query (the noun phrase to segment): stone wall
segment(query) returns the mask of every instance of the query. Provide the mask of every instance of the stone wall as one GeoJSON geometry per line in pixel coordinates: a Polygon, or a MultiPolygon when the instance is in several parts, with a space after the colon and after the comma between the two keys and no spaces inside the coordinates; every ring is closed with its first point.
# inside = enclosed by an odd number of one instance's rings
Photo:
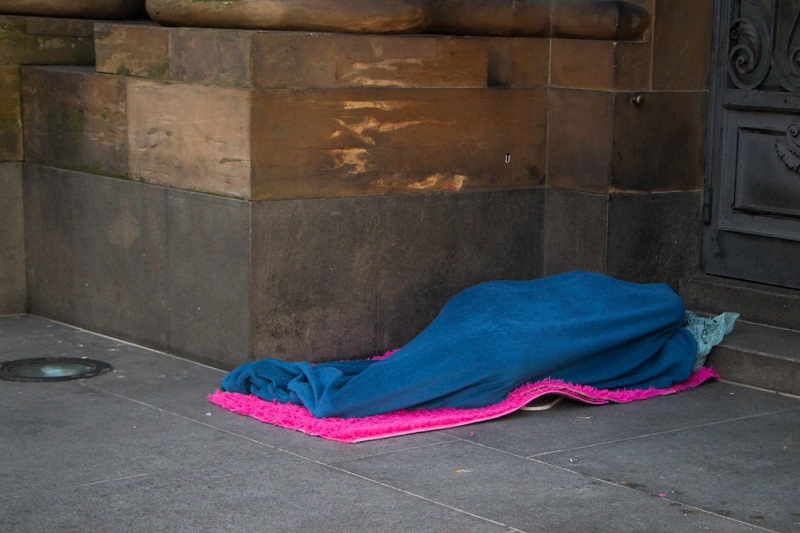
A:
{"type": "Polygon", "coordinates": [[[22,70],[25,164],[8,167],[17,187],[24,176],[30,311],[227,368],[261,356],[327,359],[371,354],[404,344],[429,322],[447,298],[464,287],[488,279],[526,279],[577,268],[599,271],[634,281],[677,281],[698,268],[711,7],[709,2],[641,0],[652,15],[651,28],[641,41],[522,37],[384,36],[162,27],[154,24],[100,23],[96,25],[96,67],[27,67],[22,70]]]}
{"type": "Polygon", "coordinates": [[[488,279],[527,279],[541,276],[547,101],[546,77],[521,60],[524,49],[547,55],[540,41],[430,36],[389,36],[242,31],[192,28],[164,28],[151,24],[100,23],[96,27],[97,68],[31,67],[23,69],[28,268],[31,311],[226,368],[268,354],[294,359],[329,359],[374,354],[402,345],[427,325],[448,298],[463,288],[488,279]]]}
{"type": "Polygon", "coordinates": [[[26,310],[25,250],[23,238],[23,206],[22,183],[23,137],[20,72],[20,65],[43,64],[74,64],[89,65],[94,63],[93,29],[91,21],[80,20],[10,16],[0,15],[0,314],[22,313],[26,310]]]}
{"type": "Polygon", "coordinates": [[[641,0],[652,14],[651,28],[642,43],[553,39],[552,43],[548,125],[547,210],[544,271],[547,275],[575,268],[593,269],[638,282],[665,281],[677,288],[679,278],[697,271],[700,265],[701,213],[705,167],[706,110],[714,2],[687,0],[641,0]]]}

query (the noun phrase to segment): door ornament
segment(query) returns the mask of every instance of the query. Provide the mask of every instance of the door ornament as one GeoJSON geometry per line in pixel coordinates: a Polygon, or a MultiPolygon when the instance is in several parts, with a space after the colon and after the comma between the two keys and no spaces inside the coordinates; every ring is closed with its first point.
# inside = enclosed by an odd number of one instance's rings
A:
{"type": "Polygon", "coordinates": [[[729,79],[735,88],[746,90],[800,91],[800,36],[797,31],[800,20],[800,4],[795,0],[740,0],[734,8],[733,21],[729,27],[728,68],[729,79]]]}
{"type": "Polygon", "coordinates": [[[784,137],[777,140],[775,146],[778,154],[788,168],[796,172],[800,173],[800,143],[798,143],[798,136],[800,136],[800,127],[796,124],[792,124],[787,129],[784,137]]]}

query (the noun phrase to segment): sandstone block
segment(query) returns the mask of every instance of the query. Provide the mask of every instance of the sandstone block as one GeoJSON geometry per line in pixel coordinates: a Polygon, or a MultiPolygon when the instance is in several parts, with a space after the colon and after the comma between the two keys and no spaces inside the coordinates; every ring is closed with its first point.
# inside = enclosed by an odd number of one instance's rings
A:
{"type": "Polygon", "coordinates": [[[636,40],[641,38],[648,27],[650,18],[647,9],[637,3],[624,1],[590,0],[386,0],[379,2],[368,0],[337,0],[333,2],[316,2],[312,0],[240,0],[221,4],[216,0],[147,0],[148,12],[153,19],[164,25],[227,28],[345,32],[354,33],[418,33],[425,32],[464,35],[478,35],[570,37],[617,40],[636,40]]]}
{"type": "Polygon", "coordinates": [[[474,39],[419,36],[362,36],[329,34],[277,33],[260,32],[254,35],[253,54],[254,86],[259,87],[421,87],[482,87],[486,85],[488,56],[486,42],[474,39]]]}
{"type": "Polygon", "coordinates": [[[488,47],[488,71],[487,82],[489,86],[522,87],[543,87],[548,85],[550,73],[550,40],[537,38],[513,37],[486,37],[485,41],[488,47]]]}
{"type": "Polygon", "coordinates": [[[544,176],[546,96],[544,89],[442,89],[438,90],[370,89],[254,90],[131,79],[128,85],[129,177],[163,185],[250,199],[307,198],[539,186],[544,176]]]}
{"type": "Polygon", "coordinates": [[[0,65],[90,65],[94,63],[93,21],[85,20],[0,15],[0,65]]]}
{"type": "MultiPolygon", "coordinates": [[[[488,45],[484,40],[458,37],[389,35],[366,35],[273,31],[241,31],[201,28],[165,28],[153,25],[125,23],[98,23],[97,28],[97,70],[101,72],[142,77],[243,87],[272,88],[399,87],[485,87],[487,79],[488,45]]],[[[537,62],[538,56],[527,60],[537,62]]]]}
{"type": "Polygon", "coordinates": [[[0,0],[0,13],[6,14],[25,15],[44,17],[71,17],[81,19],[102,19],[127,18],[141,16],[144,12],[144,0],[0,0]]]}
{"type": "Polygon", "coordinates": [[[651,45],[645,42],[625,42],[567,39],[552,39],[552,52],[551,83],[555,86],[575,88],[618,90],[646,90],[650,88],[651,45]]]}
{"type": "Polygon", "coordinates": [[[252,125],[253,197],[258,199],[316,197],[447,191],[469,189],[539,186],[544,176],[546,124],[546,89],[446,89],[414,90],[392,89],[368,90],[342,89],[307,91],[259,91],[254,94],[252,125]]]}
{"type": "Polygon", "coordinates": [[[139,79],[128,79],[128,134],[130,176],[147,182],[185,189],[211,192],[236,197],[250,198],[250,123],[250,90],[194,84],[170,83],[139,79]]]}
{"type": "Polygon", "coordinates": [[[22,128],[20,82],[19,68],[15,66],[0,66],[0,161],[22,161],[22,128]]]}
{"type": "Polygon", "coordinates": [[[96,68],[98,72],[131,76],[154,78],[167,78],[169,73],[169,30],[154,25],[130,24],[96,23],[95,31],[96,68]]]}
{"type": "Polygon", "coordinates": [[[548,165],[547,174],[548,186],[591,192],[607,193],[611,184],[615,93],[611,91],[559,89],[552,88],[549,93],[548,146],[548,165]]]}
{"type": "Polygon", "coordinates": [[[25,160],[66,169],[89,171],[112,176],[124,176],[127,171],[127,124],[126,79],[114,76],[100,75],[85,67],[27,67],[22,70],[25,148],[25,160]]]}
{"type": "Polygon", "coordinates": [[[338,31],[364,33],[382,33],[415,32],[425,28],[429,23],[428,0],[340,0],[324,3],[306,0],[239,0],[222,4],[217,0],[195,0],[188,2],[181,0],[148,0],[147,9],[150,16],[161,24],[169,26],[190,26],[228,28],[321,31],[338,31]]]}
{"type": "Polygon", "coordinates": [[[254,55],[252,51],[252,41],[258,37],[258,32],[246,32],[214,29],[174,28],[170,30],[170,78],[176,80],[247,87],[252,86],[254,55]]]}
{"type": "Polygon", "coordinates": [[[484,0],[434,0],[430,2],[431,22],[428,30],[437,33],[471,35],[494,35],[507,36],[514,35],[537,36],[548,36],[550,31],[551,4],[552,0],[532,0],[510,1],[484,0]]]}

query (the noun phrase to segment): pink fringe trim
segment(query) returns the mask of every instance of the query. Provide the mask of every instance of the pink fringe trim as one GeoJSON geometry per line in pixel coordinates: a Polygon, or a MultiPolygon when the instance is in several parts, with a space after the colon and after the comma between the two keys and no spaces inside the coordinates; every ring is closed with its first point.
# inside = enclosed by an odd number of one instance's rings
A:
{"type": "Polygon", "coordinates": [[[209,401],[230,411],[251,417],[263,422],[299,431],[327,439],[350,443],[360,442],[420,432],[445,429],[498,418],[518,410],[537,398],[549,394],[555,394],[590,404],[624,403],[675,393],[695,387],[710,379],[719,379],[719,374],[711,368],[703,367],[683,382],[667,389],[598,389],[588,386],[570,384],[559,380],[547,379],[523,385],[511,392],[505,400],[485,407],[468,409],[446,408],[423,410],[404,410],[378,415],[359,418],[315,418],[305,407],[263,400],[253,395],[217,391],[208,396],[209,401]]]}

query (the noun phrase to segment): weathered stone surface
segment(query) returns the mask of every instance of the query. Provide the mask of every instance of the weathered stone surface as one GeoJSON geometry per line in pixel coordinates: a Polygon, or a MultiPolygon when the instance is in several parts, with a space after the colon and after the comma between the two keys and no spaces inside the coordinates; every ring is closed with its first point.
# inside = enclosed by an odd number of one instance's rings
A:
{"type": "Polygon", "coordinates": [[[693,190],[701,187],[704,174],[705,110],[705,91],[660,92],[648,91],[639,93],[584,90],[551,89],[549,103],[548,184],[558,187],[594,192],[625,191],[674,191],[693,190]],[[638,94],[642,99],[637,105],[631,99],[638,94]]]}
{"type": "Polygon", "coordinates": [[[590,91],[559,89],[554,88],[549,91],[548,114],[548,161],[547,178],[549,186],[592,192],[607,192],[611,182],[615,93],[606,91],[590,91]]]}
{"type": "Polygon", "coordinates": [[[548,39],[517,37],[488,37],[484,39],[488,46],[488,67],[487,84],[491,86],[514,87],[545,87],[550,83],[551,43],[548,39]]]}
{"type": "Polygon", "coordinates": [[[640,92],[643,100],[640,105],[633,105],[630,92],[616,94],[613,141],[614,145],[612,163],[612,187],[627,191],[680,191],[701,189],[705,173],[706,111],[706,93],[702,91],[680,91],[672,92],[640,92]]]}
{"type": "MultiPolygon", "coordinates": [[[[170,79],[246,87],[252,86],[253,72],[255,68],[253,64],[257,59],[252,50],[252,43],[258,34],[254,32],[248,32],[212,29],[178,28],[170,30],[170,79]]],[[[280,70],[289,69],[290,65],[280,65],[280,70]]]]}
{"type": "Polygon", "coordinates": [[[21,163],[7,162],[0,164],[0,219],[0,314],[12,314],[25,312],[26,297],[25,252],[23,212],[23,196],[22,167],[21,163]]]}
{"type": "Polygon", "coordinates": [[[92,65],[94,61],[93,24],[90,20],[63,19],[55,18],[11,16],[0,15],[0,65],[92,65]]]}
{"type": "Polygon", "coordinates": [[[511,0],[500,2],[493,0],[431,0],[431,24],[427,30],[434,32],[475,35],[535,36],[544,37],[565,37],[591,39],[628,40],[640,39],[649,25],[649,15],[646,9],[632,2],[592,0],[511,0]]]}
{"type": "Polygon", "coordinates": [[[23,93],[25,144],[25,160],[63,168],[101,173],[107,175],[126,176],[128,165],[126,91],[126,78],[94,74],[91,69],[80,67],[25,67],[23,71],[23,93]]]}
{"type": "Polygon", "coordinates": [[[170,26],[194,26],[228,28],[273,29],[375,33],[416,32],[425,28],[429,21],[427,6],[428,0],[339,0],[322,3],[312,0],[239,0],[235,2],[221,3],[216,0],[197,0],[188,3],[182,0],[147,0],[147,11],[152,18],[162,24],[170,26]]]}
{"type": "Polygon", "coordinates": [[[19,66],[35,64],[71,64],[86,65],[91,64],[94,58],[91,22],[85,21],[37,17],[29,17],[0,15],[0,161],[20,161],[23,157],[23,140],[20,75],[19,66]]]}
{"type": "Polygon", "coordinates": [[[19,67],[15,66],[0,66],[0,161],[21,161],[23,152],[22,145],[22,123],[19,67]]]}
{"type": "Polygon", "coordinates": [[[544,187],[519,190],[471,191],[454,194],[392,195],[381,198],[380,227],[381,231],[377,257],[379,262],[377,288],[378,298],[376,332],[380,349],[387,350],[403,346],[430,323],[448,299],[459,291],[477,283],[494,279],[532,279],[542,276],[543,228],[545,196],[544,187]]]}
{"type": "MultiPolygon", "coordinates": [[[[487,82],[487,43],[483,40],[459,37],[388,35],[355,35],[328,33],[244,31],[203,28],[166,28],[154,25],[125,23],[98,23],[96,31],[97,70],[101,72],[159,79],[259,88],[411,87],[485,87],[487,82]]],[[[534,57],[521,58],[528,50],[512,50],[509,45],[508,56],[514,55],[515,66],[521,81],[532,61],[546,70],[546,55],[542,64],[534,57]]]]}
{"type": "MultiPolygon", "coordinates": [[[[166,192],[165,219],[167,269],[163,275],[169,290],[169,321],[161,326],[167,330],[170,352],[223,368],[231,368],[248,361],[251,353],[251,303],[254,293],[251,288],[251,202],[171,189],[166,192]]],[[[153,186],[141,185],[146,188],[160,190],[153,186]]],[[[126,260],[134,262],[136,257],[130,256],[126,260]]]]}
{"type": "Polygon", "coordinates": [[[170,30],[155,25],[112,23],[96,23],[95,31],[96,70],[103,73],[152,78],[168,78],[169,72],[170,30]]]}
{"type": "Polygon", "coordinates": [[[646,8],[634,2],[597,0],[551,0],[552,5],[551,36],[590,39],[625,40],[638,40],[642,38],[650,23],[650,15],[646,8]]]}
{"type": "Polygon", "coordinates": [[[252,199],[305,198],[445,190],[539,186],[543,180],[546,94],[544,90],[420,90],[382,89],[378,90],[250,91],[231,88],[134,80],[128,82],[130,150],[130,176],[149,182],[252,199]]]}
{"type": "Polygon", "coordinates": [[[544,271],[546,275],[577,269],[603,272],[615,277],[641,283],[666,282],[676,289],[681,278],[696,271],[699,266],[701,229],[700,219],[701,191],[666,193],[598,194],[549,188],[547,194],[544,271]]]}
{"type": "Polygon", "coordinates": [[[677,290],[681,278],[697,272],[700,266],[702,190],[687,192],[635,194],[612,194],[609,198],[607,274],[636,282],[666,282],[677,290]]]}
{"type": "MultiPolygon", "coordinates": [[[[251,133],[251,91],[237,88],[168,83],[139,79],[128,79],[128,119],[129,175],[135,179],[182,189],[205,191],[242,198],[251,198],[251,157],[250,153],[251,133]]],[[[276,147],[264,147],[271,150],[276,147]]]]}
{"type": "Polygon", "coordinates": [[[160,349],[168,349],[169,293],[167,284],[165,190],[134,182],[51,168],[26,163],[24,185],[30,312],[160,349]]]}
{"type": "Polygon", "coordinates": [[[548,37],[566,37],[587,39],[632,40],[640,39],[648,27],[650,18],[647,9],[633,2],[592,0],[430,0],[431,23],[427,30],[432,32],[471,35],[531,36],[548,37]]]}
{"type": "Polygon", "coordinates": [[[466,286],[488,279],[523,279],[539,275],[543,189],[468,192],[464,193],[250,202],[25,163],[25,206],[28,217],[27,239],[32,312],[226,368],[260,357],[329,360],[378,353],[408,339],[434,315],[446,298],[466,286]]]}
{"type": "Polygon", "coordinates": [[[45,17],[71,17],[83,19],[103,19],[130,18],[140,16],[144,13],[144,0],[0,0],[0,13],[6,14],[40,16],[45,17]]]}
{"type": "Polygon", "coordinates": [[[654,12],[653,45],[653,90],[704,90],[708,89],[711,54],[715,4],[711,2],[698,2],[694,0],[662,0],[656,3],[654,12]]]}
{"type": "Polygon", "coordinates": [[[582,270],[604,272],[607,264],[608,203],[608,196],[604,194],[596,194],[548,187],[547,192],[544,238],[544,275],[552,275],[572,270],[582,270]]]}
{"type": "Polygon", "coordinates": [[[366,36],[280,32],[261,32],[254,34],[252,56],[254,87],[415,87],[486,87],[488,54],[486,42],[474,39],[419,36],[366,36]]]}
{"type": "Polygon", "coordinates": [[[253,198],[265,199],[443,191],[482,188],[540,186],[544,178],[546,130],[546,91],[542,89],[458,89],[420,90],[384,89],[377,91],[343,89],[310,91],[258,91],[253,96],[253,198]]]}
{"type": "Polygon", "coordinates": [[[552,39],[552,51],[551,82],[553,86],[576,88],[615,90],[646,90],[650,88],[651,45],[647,42],[628,42],[570,39],[552,39]]]}
{"type": "Polygon", "coordinates": [[[0,15],[0,64],[7,65],[18,65],[23,62],[28,51],[27,48],[28,42],[26,32],[26,19],[19,17],[10,17],[0,15]]]}
{"type": "Polygon", "coordinates": [[[490,279],[528,279],[540,275],[541,225],[544,191],[538,188],[521,191],[477,191],[452,194],[406,195],[254,203],[253,210],[253,292],[254,357],[258,358],[274,356],[298,360],[324,360],[371,355],[401,346],[428,324],[449,297],[472,284],[490,279]]]}
{"type": "Polygon", "coordinates": [[[147,7],[151,17],[163,25],[285,30],[324,31],[364,33],[426,32],[465,35],[552,36],[619,40],[640,39],[650,23],[648,11],[637,3],[622,1],[586,0],[386,0],[379,2],[368,0],[341,0],[325,3],[309,0],[244,0],[221,4],[214,0],[198,0],[188,3],[182,0],[148,0],[147,7]]]}
{"type": "MultiPolygon", "coordinates": [[[[25,188],[31,312],[229,369],[250,359],[250,203],[83,173],[25,163],[25,188]]],[[[11,212],[2,210],[0,218],[11,212]]]]}
{"type": "Polygon", "coordinates": [[[257,358],[275,356],[296,360],[338,359],[376,353],[375,338],[375,323],[377,300],[376,277],[382,265],[377,253],[381,229],[378,223],[380,209],[375,198],[347,198],[342,199],[306,200],[256,203],[253,210],[253,286],[251,294],[253,309],[253,347],[257,358]]]}
{"type": "Polygon", "coordinates": [[[431,23],[427,30],[437,33],[473,35],[494,35],[507,36],[511,35],[548,36],[550,32],[551,0],[498,1],[494,0],[432,0],[430,3],[431,23]]]}
{"type": "Polygon", "coordinates": [[[132,179],[173,187],[251,199],[282,199],[540,186],[544,183],[547,88],[491,89],[417,89],[371,88],[367,89],[261,90],[152,80],[99,74],[77,67],[30,67],[24,69],[25,143],[26,157],[32,162],[132,179]]]}

